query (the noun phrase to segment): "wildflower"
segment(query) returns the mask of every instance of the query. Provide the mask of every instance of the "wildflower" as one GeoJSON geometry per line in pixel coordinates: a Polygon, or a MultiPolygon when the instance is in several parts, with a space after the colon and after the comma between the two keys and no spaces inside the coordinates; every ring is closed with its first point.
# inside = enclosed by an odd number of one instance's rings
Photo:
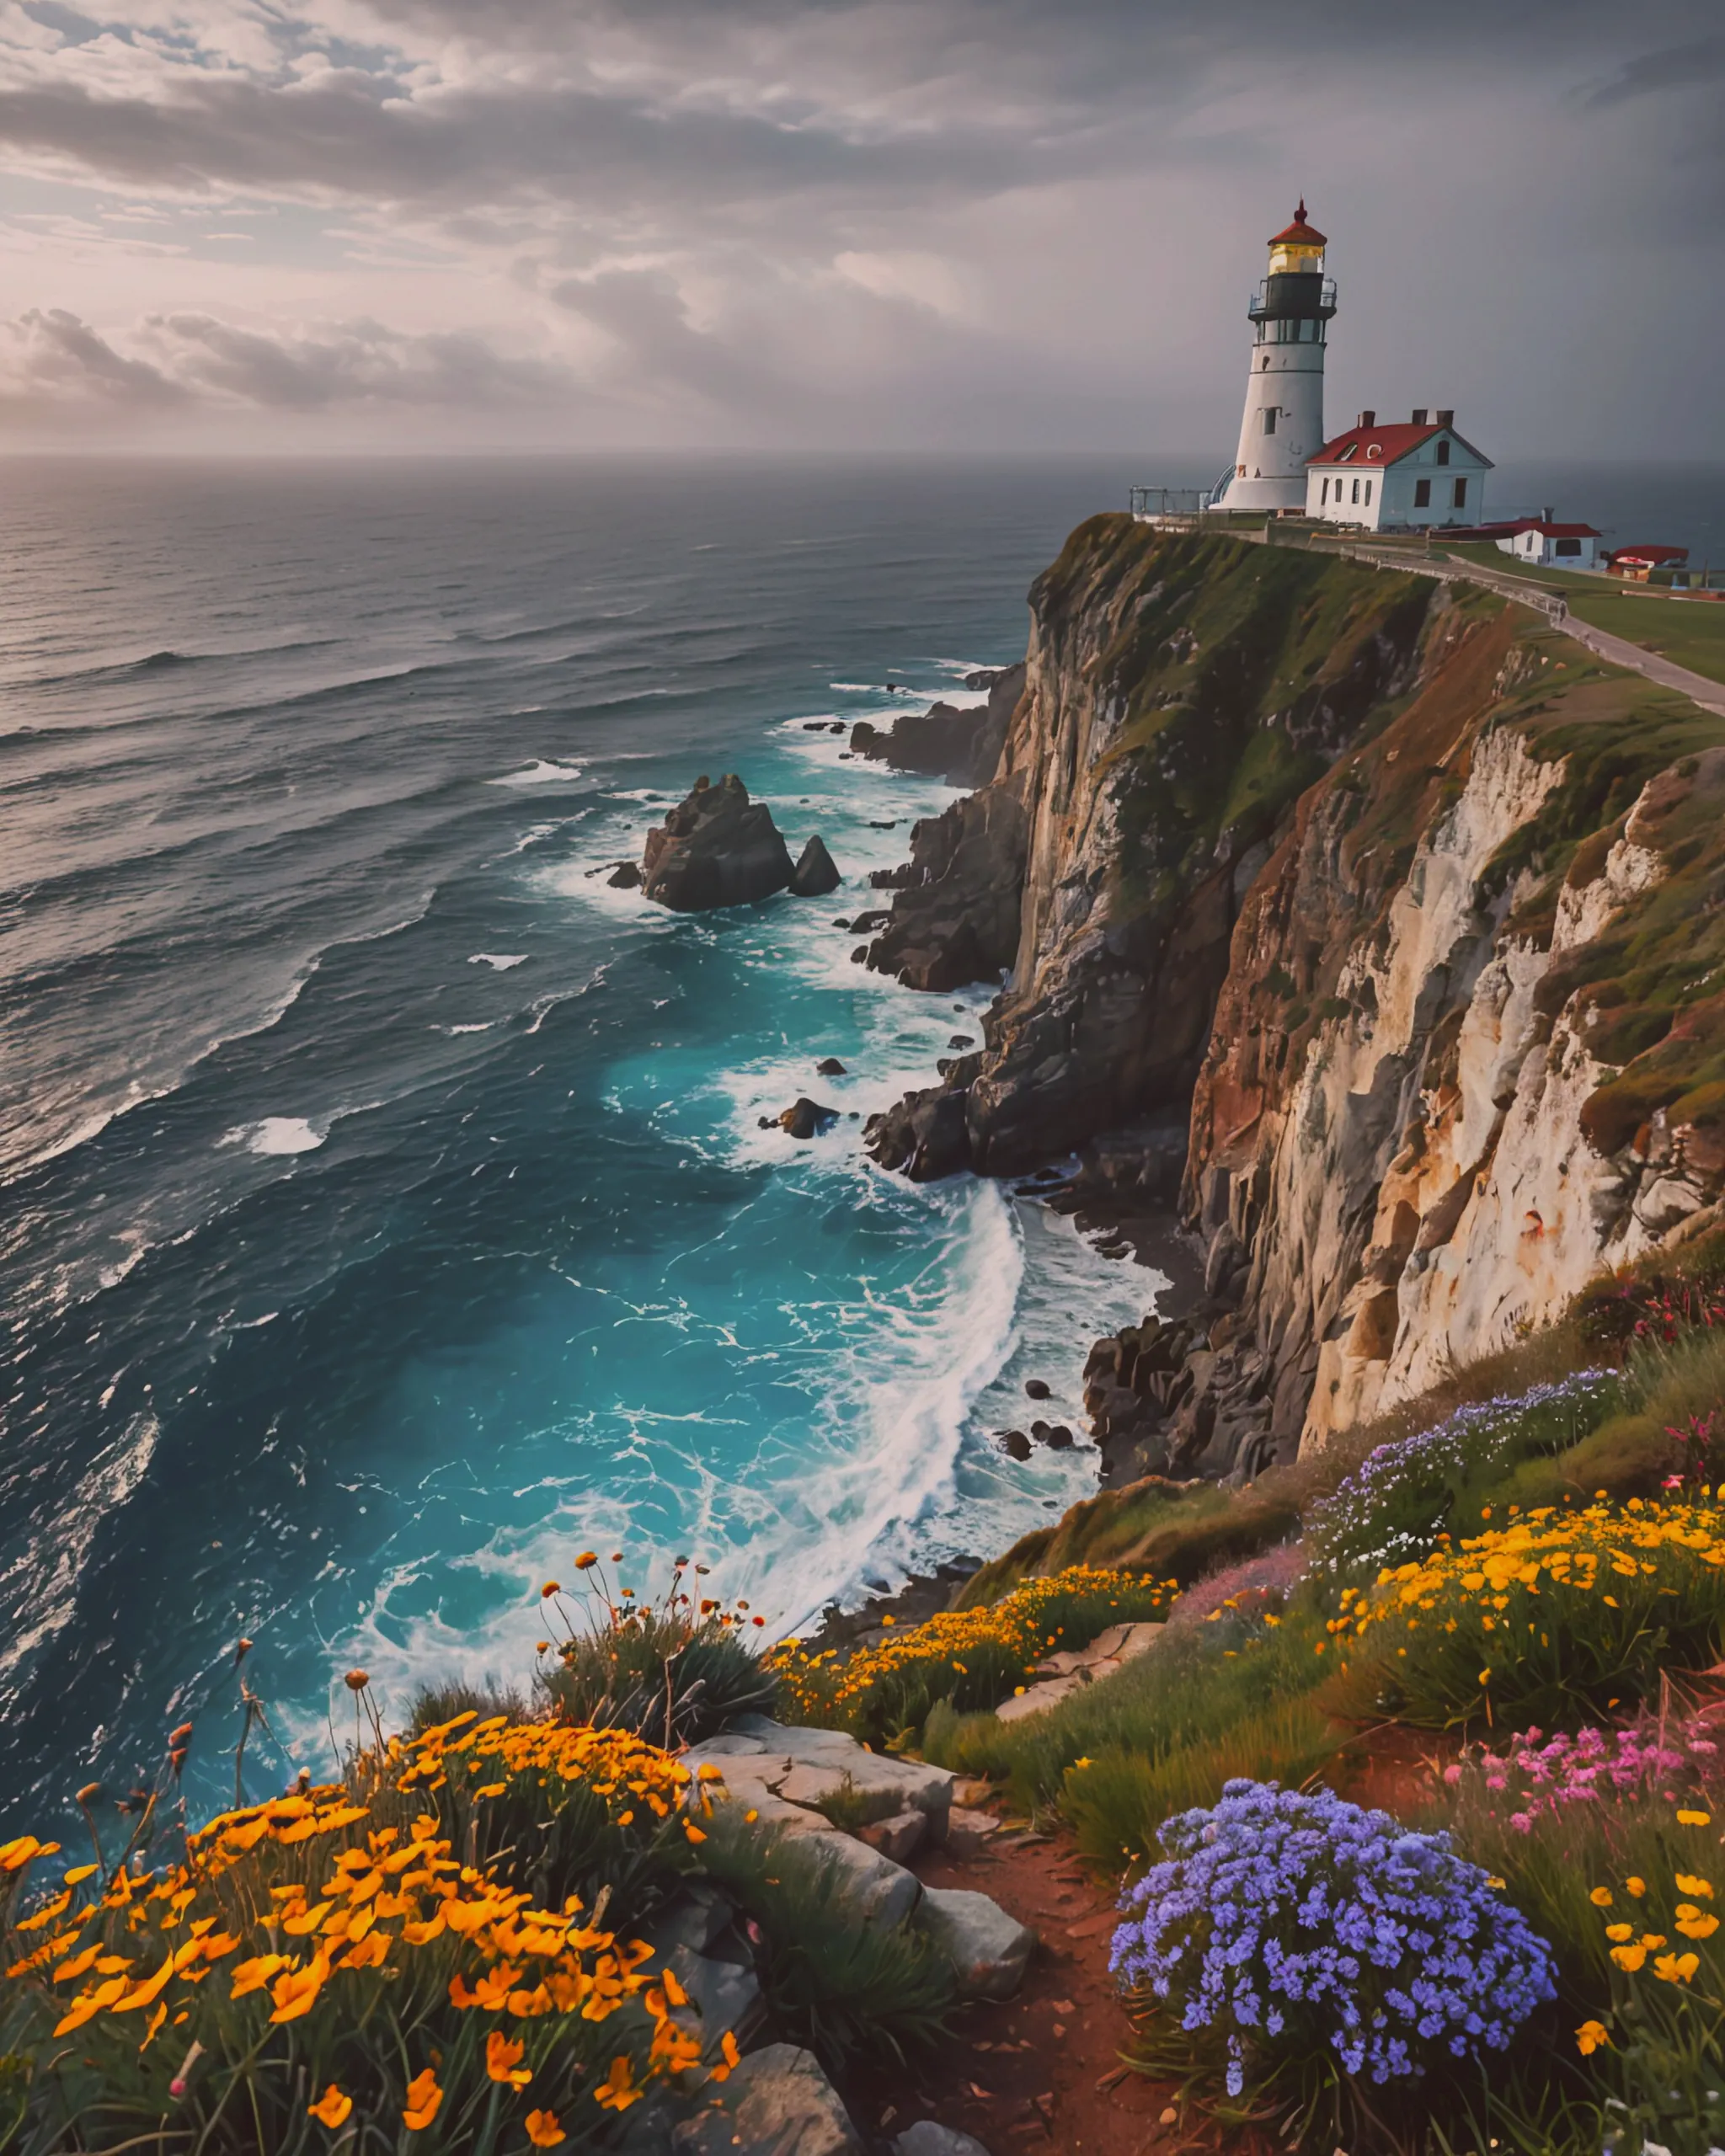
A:
{"type": "Polygon", "coordinates": [[[369,1673],[362,1668],[357,1668],[347,1671],[343,1680],[349,1689],[356,1694],[365,1689],[370,1684],[369,1673]]]}
{"type": "Polygon", "coordinates": [[[1719,1918],[1701,1912],[1694,1903],[1680,1903],[1676,1909],[1675,1928],[1681,1936],[1703,1941],[1719,1929],[1719,1918]]]}
{"type": "Polygon", "coordinates": [[[1678,1822],[1685,1826],[1705,1827],[1711,1823],[1711,1814],[1706,1812],[1695,1809],[1680,1808],[1676,1814],[1678,1822]]]}
{"type": "Polygon", "coordinates": [[[341,2091],[338,2085],[332,2082],[318,2101],[308,2107],[308,2115],[317,2119],[332,2131],[344,2125],[353,2110],[353,2100],[341,2091]]]}
{"type": "Polygon", "coordinates": [[[1638,1876],[1632,1876],[1625,1881],[1626,1890],[1632,1897],[1640,1898],[1646,1895],[1646,1881],[1638,1876]]]}
{"type": "Polygon", "coordinates": [[[1613,1903],[1614,1897],[1610,1889],[1602,1886],[1593,1889],[1589,1897],[1595,1907],[1610,1908],[1613,1903]]]}
{"type": "Polygon", "coordinates": [[[576,1571],[584,1572],[592,1568],[598,1561],[597,1553],[590,1550],[586,1550],[579,1554],[574,1561],[576,1571]]]}
{"type": "Polygon", "coordinates": [[[1709,1899],[1713,1897],[1714,1889],[1709,1881],[1697,1876],[1680,1872],[1675,1875],[1675,1883],[1680,1892],[1687,1896],[1709,1899]]]}
{"type": "Polygon", "coordinates": [[[721,2039],[721,2062],[709,2070],[709,2078],[716,2083],[724,2083],[740,2063],[740,2055],[735,2038],[731,2031],[725,2030],[721,2039]]]}
{"type": "Polygon", "coordinates": [[[429,2127],[436,2116],[443,2098],[443,2091],[437,2083],[434,2068],[428,2067],[413,2079],[406,2092],[407,2100],[403,2116],[404,2123],[409,2131],[421,2131],[429,2127]]]}
{"type": "Polygon", "coordinates": [[[561,1592],[560,1583],[552,1579],[543,1583],[540,1591],[542,1599],[549,1598],[561,1592]]]}
{"type": "Polygon", "coordinates": [[[1655,1976],[1664,1982],[1690,1983],[1699,1968],[1699,1958],[1693,1951],[1678,1955],[1663,1955],[1655,1959],[1654,1969],[1655,1976]]]}
{"type": "Polygon", "coordinates": [[[525,2086],[531,2078],[531,2070],[520,2066],[525,2047],[522,2041],[509,2038],[499,2030],[493,2030],[487,2039],[486,2065],[489,2078],[494,2082],[517,2088],[525,2086]]]}
{"type": "Polygon", "coordinates": [[[632,2062],[626,2054],[618,2054],[612,2059],[607,2079],[594,2090],[595,2099],[601,2107],[622,2111],[640,2098],[643,2091],[635,2084],[632,2062]]]}
{"type": "Polygon", "coordinates": [[[525,2123],[529,2141],[534,2148],[550,2148],[558,2146],[568,2138],[555,2113],[548,2109],[536,2109],[528,2112],[525,2123]]]}
{"type": "Polygon", "coordinates": [[[1589,2019],[1583,2023],[1575,2032],[1578,2048],[1583,2057],[1591,2056],[1594,2052],[1610,2044],[1610,2038],[1604,2025],[1595,2019],[1589,2019]]]}

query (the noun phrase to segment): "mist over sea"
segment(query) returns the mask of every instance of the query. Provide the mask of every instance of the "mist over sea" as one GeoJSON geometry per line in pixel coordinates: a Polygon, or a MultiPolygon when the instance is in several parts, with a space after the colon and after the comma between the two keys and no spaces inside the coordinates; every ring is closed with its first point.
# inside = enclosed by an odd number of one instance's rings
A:
{"type": "MultiPolygon", "coordinates": [[[[648,462],[6,465],[0,750],[0,1835],[43,1818],[84,1780],[152,1777],[167,1727],[192,1712],[194,1802],[231,1794],[238,1636],[283,1747],[261,1757],[257,1785],[328,1764],[330,1683],[361,1662],[399,1716],[417,1683],[451,1673],[527,1679],[539,1588],[585,1545],[627,1550],[624,1577],[645,1592],[686,1550],[783,1631],[838,1593],[955,1555],[988,1555],[1094,1486],[1090,1449],[1011,1462],[989,1433],[1026,1417],[1025,1375],[1053,1385],[1052,1418],[1079,1423],[1079,1374],[1090,1338],[1148,1308],[1156,1276],[1105,1261],[1034,1203],[965,1179],[917,1190],[862,1155],[859,1119],[932,1072],[987,995],[921,996],[853,965],[842,926],[949,789],[845,760],[829,723],[913,709],[1024,650],[1026,588],[1074,524],[1146,479],[1189,484],[1210,471],[1157,460],[906,466],[648,462]],[[677,918],[589,873],[628,856],[697,775],[735,770],[771,806],[793,851],[819,830],[846,878],[833,897],[677,918]],[[757,1125],[804,1091],[855,1118],[809,1146],[757,1125]]],[[[1611,520],[1722,557],[1714,489],[1618,473],[1611,520]]],[[[1582,475],[1521,474],[1509,492],[1604,521],[1582,475]]]]}

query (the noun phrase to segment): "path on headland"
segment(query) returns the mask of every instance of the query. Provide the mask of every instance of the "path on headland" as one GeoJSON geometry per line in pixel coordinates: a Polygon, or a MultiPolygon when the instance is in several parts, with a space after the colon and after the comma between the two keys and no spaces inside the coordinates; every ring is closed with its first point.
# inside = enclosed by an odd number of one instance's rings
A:
{"type": "Polygon", "coordinates": [[[1561,595],[1545,591],[1515,577],[1451,555],[1411,556],[1398,549],[1356,542],[1302,537],[1295,542],[1267,530],[1262,533],[1246,531],[1234,535],[1277,546],[1296,545],[1303,551],[1337,554],[1380,568],[1453,581],[1467,581],[1546,615],[1550,624],[1606,662],[1637,672],[1658,685],[1678,691],[1712,712],[1725,718],[1725,686],[1625,639],[1576,618],[1561,595]]]}

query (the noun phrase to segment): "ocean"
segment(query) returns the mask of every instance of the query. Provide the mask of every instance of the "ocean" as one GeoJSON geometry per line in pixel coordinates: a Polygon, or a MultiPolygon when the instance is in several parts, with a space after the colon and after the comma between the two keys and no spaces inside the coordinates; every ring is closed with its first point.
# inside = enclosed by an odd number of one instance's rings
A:
{"type": "MultiPolygon", "coordinates": [[[[1074,524],[1146,478],[1191,484],[1209,470],[1128,458],[1011,465],[685,462],[211,463],[17,461],[4,467],[6,632],[0,664],[0,1837],[56,1814],[79,1783],[150,1780],[170,1725],[192,1718],[193,1808],[232,1794],[238,1639],[272,1719],[255,1785],[332,1764],[327,1715],[343,1670],[362,1664],[398,1725],[419,1684],[451,1676],[530,1681],[539,1588],[585,1546],[625,1551],[624,1578],[647,1594],[685,1553],[785,1633],[821,1607],[953,1556],[990,1555],[1094,1487],[1093,1449],[1005,1459],[991,1433],[1038,1412],[1080,1427],[1080,1371],[1091,1339],[1151,1306],[1156,1276],[1106,1260],[1035,1202],[968,1179],[916,1189],[867,1161],[860,1125],[976,1028],[986,991],[921,996],[854,965],[843,926],[948,788],[846,759],[831,727],[964,696],[964,674],[1023,655],[1026,588],[1074,524]],[[832,898],[675,917],[604,880],[698,775],[734,771],[770,803],[793,850],[820,830],[846,879],[832,898]],[[806,1092],[841,1111],[833,1133],[804,1146],[760,1123],[806,1092]]],[[[1638,483],[1621,514],[1706,524],[1713,500],[1638,483]]]]}

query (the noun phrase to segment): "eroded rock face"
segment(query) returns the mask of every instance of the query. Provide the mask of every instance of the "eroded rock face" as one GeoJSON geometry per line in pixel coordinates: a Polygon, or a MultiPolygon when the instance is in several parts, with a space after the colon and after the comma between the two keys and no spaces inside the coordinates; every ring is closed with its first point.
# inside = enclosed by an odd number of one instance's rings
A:
{"type": "Polygon", "coordinates": [[[642,866],[642,888],[647,898],[677,911],[702,910],[755,902],[787,888],[792,881],[793,864],[766,805],[751,802],[740,778],[730,773],[714,787],[703,776],[687,796],[646,839],[642,866]]]}
{"type": "MultiPolygon", "coordinates": [[[[870,948],[869,963],[914,985],[941,988],[1009,967],[1012,979],[988,1016],[979,1061],[947,1071],[944,1091],[963,1094],[967,1164],[985,1173],[1013,1173],[1187,1097],[1204,1052],[1237,908],[1300,790],[1362,731],[1413,673],[1435,587],[1428,581],[1379,576],[1336,561],[1208,536],[1158,536],[1123,517],[1098,517],[1081,528],[1031,592],[1032,627],[1025,680],[991,784],[918,829],[888,926],[870,948]]],[[[948,1157],[943,1119],[939,1146],[884,1119],[879,1157],[907,1166],[948,1157]]]]}

